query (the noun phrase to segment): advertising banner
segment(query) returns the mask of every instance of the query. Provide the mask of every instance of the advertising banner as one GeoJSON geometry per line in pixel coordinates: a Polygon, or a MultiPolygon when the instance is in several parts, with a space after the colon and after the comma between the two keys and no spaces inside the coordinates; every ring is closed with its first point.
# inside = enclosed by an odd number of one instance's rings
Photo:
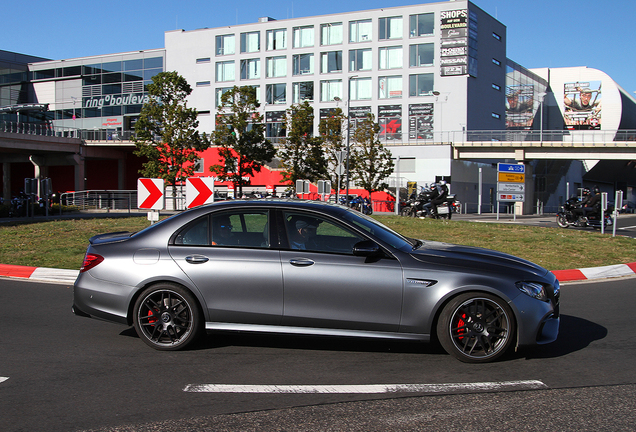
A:
{"type": "Polygon", "coordinates": [[[564,85],[564,128],[567,130],[601,130],[601,80],[597,81],[566,83],[564,85]]]}
{"type": "Polygon", "coordinates": [[[402,109],[401,105],[386,105],[378,107],[378,123],[381,129],[380,130],[379,137],[380,141],[401,140],[402,138],[402,115],[401,113],[402,109]]]}
{"type": "Polygon", "coordinates": [[[441,12],[441,22],[440,27],[441,31],[440,50],[441,76],[449,76],[464,75],[467,73],[468,57],[468,9],[441,12]]]}
{"type": "Polygon", "coordinates": [[[413,104],[409,105],[409,139],[433,139],[433,117],[434,103],[426,103],[424,104],[413,104]]]}
{"type": "Polygon", "coordinates": [[[532,129],[534,114],[534,85],[514,85],[506,87],[506,128],[513,130],[528,130],[532,129]]]}

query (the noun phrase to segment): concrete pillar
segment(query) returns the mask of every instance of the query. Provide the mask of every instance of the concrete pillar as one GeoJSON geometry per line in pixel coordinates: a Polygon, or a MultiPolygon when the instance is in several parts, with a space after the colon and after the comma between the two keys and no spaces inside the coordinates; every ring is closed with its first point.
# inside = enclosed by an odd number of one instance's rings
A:
{"type": "Polygon", "coordinates": [[[3,194],[2,196],[5,203],[11,203],[11,163],[3,162],[3,194]]]}
{"type": "Polygon", "coordinates": [[[74,185],[75,191],[82,191],[86,189],[85,176],[86,175],[85,170],[85,163],[84,159],[78,153],[73,156],[75,162],[74,169],[74,185]]]}
{"type": "Polygon", "coordinates": [[[119,191],[124,189],[126,177],[125,178],[126,170],[126,160],[124,159],[118,159],[118,187],[119,191]]]}

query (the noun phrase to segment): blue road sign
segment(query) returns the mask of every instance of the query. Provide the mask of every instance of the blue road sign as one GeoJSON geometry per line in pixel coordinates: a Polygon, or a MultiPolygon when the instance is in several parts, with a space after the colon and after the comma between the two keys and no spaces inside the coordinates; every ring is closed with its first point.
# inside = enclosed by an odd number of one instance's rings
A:
{"type": "Polygon", "coordinates": [[[498,172],[524,173],[525,173],[525,165],[521,164],[516,164],[498,163],[498,172]]]}

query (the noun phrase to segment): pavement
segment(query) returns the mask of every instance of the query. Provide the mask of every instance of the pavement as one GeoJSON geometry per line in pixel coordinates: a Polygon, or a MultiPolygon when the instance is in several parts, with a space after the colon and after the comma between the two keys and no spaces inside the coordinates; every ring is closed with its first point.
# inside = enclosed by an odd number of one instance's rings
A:
{"type": "MultiPolygon", "coordinates": [[[[16,278],[43,282],[63,284],[74,284],[80,270],[76,270],[0,264],[0,277],[16,278]]],[[[556,270],[552,271],[560,282],[571,282],[631,276],[636,275],[636,262],[632,263],[620,264],[599,267],[562,270],[556,270]]],[[[496,220],[496,216],[491,214],[483,215],[469,214],[471,215],[459,215],[453,219],[502,223],[521,222],[521,219],[545,218],[550,216],[518,216],[514,219],[509,214],[496,220]]],[[[145,212],[141,214],[91,213],[83,213],[72,215],[65,215],[64,218],[92,217],[116,217],[145,216],[145,212]]],[[[26,222],[31,223],[60,218],[53,216],[29,218],[26,222]]],[[[0,219],[0,227],[3,223],[17,223],[18,219],[0,219]]]]}

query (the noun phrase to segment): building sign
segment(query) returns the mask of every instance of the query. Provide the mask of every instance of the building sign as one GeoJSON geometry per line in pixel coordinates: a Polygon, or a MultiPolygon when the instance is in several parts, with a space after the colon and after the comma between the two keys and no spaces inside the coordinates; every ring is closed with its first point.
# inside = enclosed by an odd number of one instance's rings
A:
{"type": "Polygon", "coordinates": [[[433,121],[434,103],[426,103],[424,104],[413,104],[409,105],[409,139],[433,139],[433,121]]]}
{"type": "Polygon", "coordinates": [[[320,118],[321,120],[331,118],[335,116],[336,114],[337,109],[335,108],[321,108],[320,111],[320,118]]]}
{"type": "Polygon", "coordinates": [[[591,81],[587,82],[564,83],[564,127],[568,130],[601,130],[601,81],[591,81]]]}
{"type": "Polygon", "coordinates": [[[441,25],[440,54],[441,76],[454,76],[467,74],[468,70],[468,9],[441,12],[441,25]]]}
{"type": "Polygon", "coordinates": [[[401,105],[385,105],[378,107],[378,123],[380,126],[379,140],[383,141],[402,140],[402,109],[401,105]]]}
{"type": "Polygon", "coordinates": [[[92,97],[84,98],[83,103],[83,108],[100,108],[110,106],[133,105],[143,105],[149,101],[149,96],[142,93],[137,94],[117,95],[107,95],[99,97],[92,97]]]}
{"type": "Polygon", "coordinates": [[[365,106],[361,107],[351,107],[349,110],[349,126],[351,130],[353,134],[358,124],[366,119],[368,114],[371,114],[372,110],[371,106],[365,106]]]}
{"type": "Polygon", "coordinates": [[[518,130],[527,130],[532,129],[534,114],[534,85],[515,85],[506,87],[506,125],[507,129],[518,130]]]}

